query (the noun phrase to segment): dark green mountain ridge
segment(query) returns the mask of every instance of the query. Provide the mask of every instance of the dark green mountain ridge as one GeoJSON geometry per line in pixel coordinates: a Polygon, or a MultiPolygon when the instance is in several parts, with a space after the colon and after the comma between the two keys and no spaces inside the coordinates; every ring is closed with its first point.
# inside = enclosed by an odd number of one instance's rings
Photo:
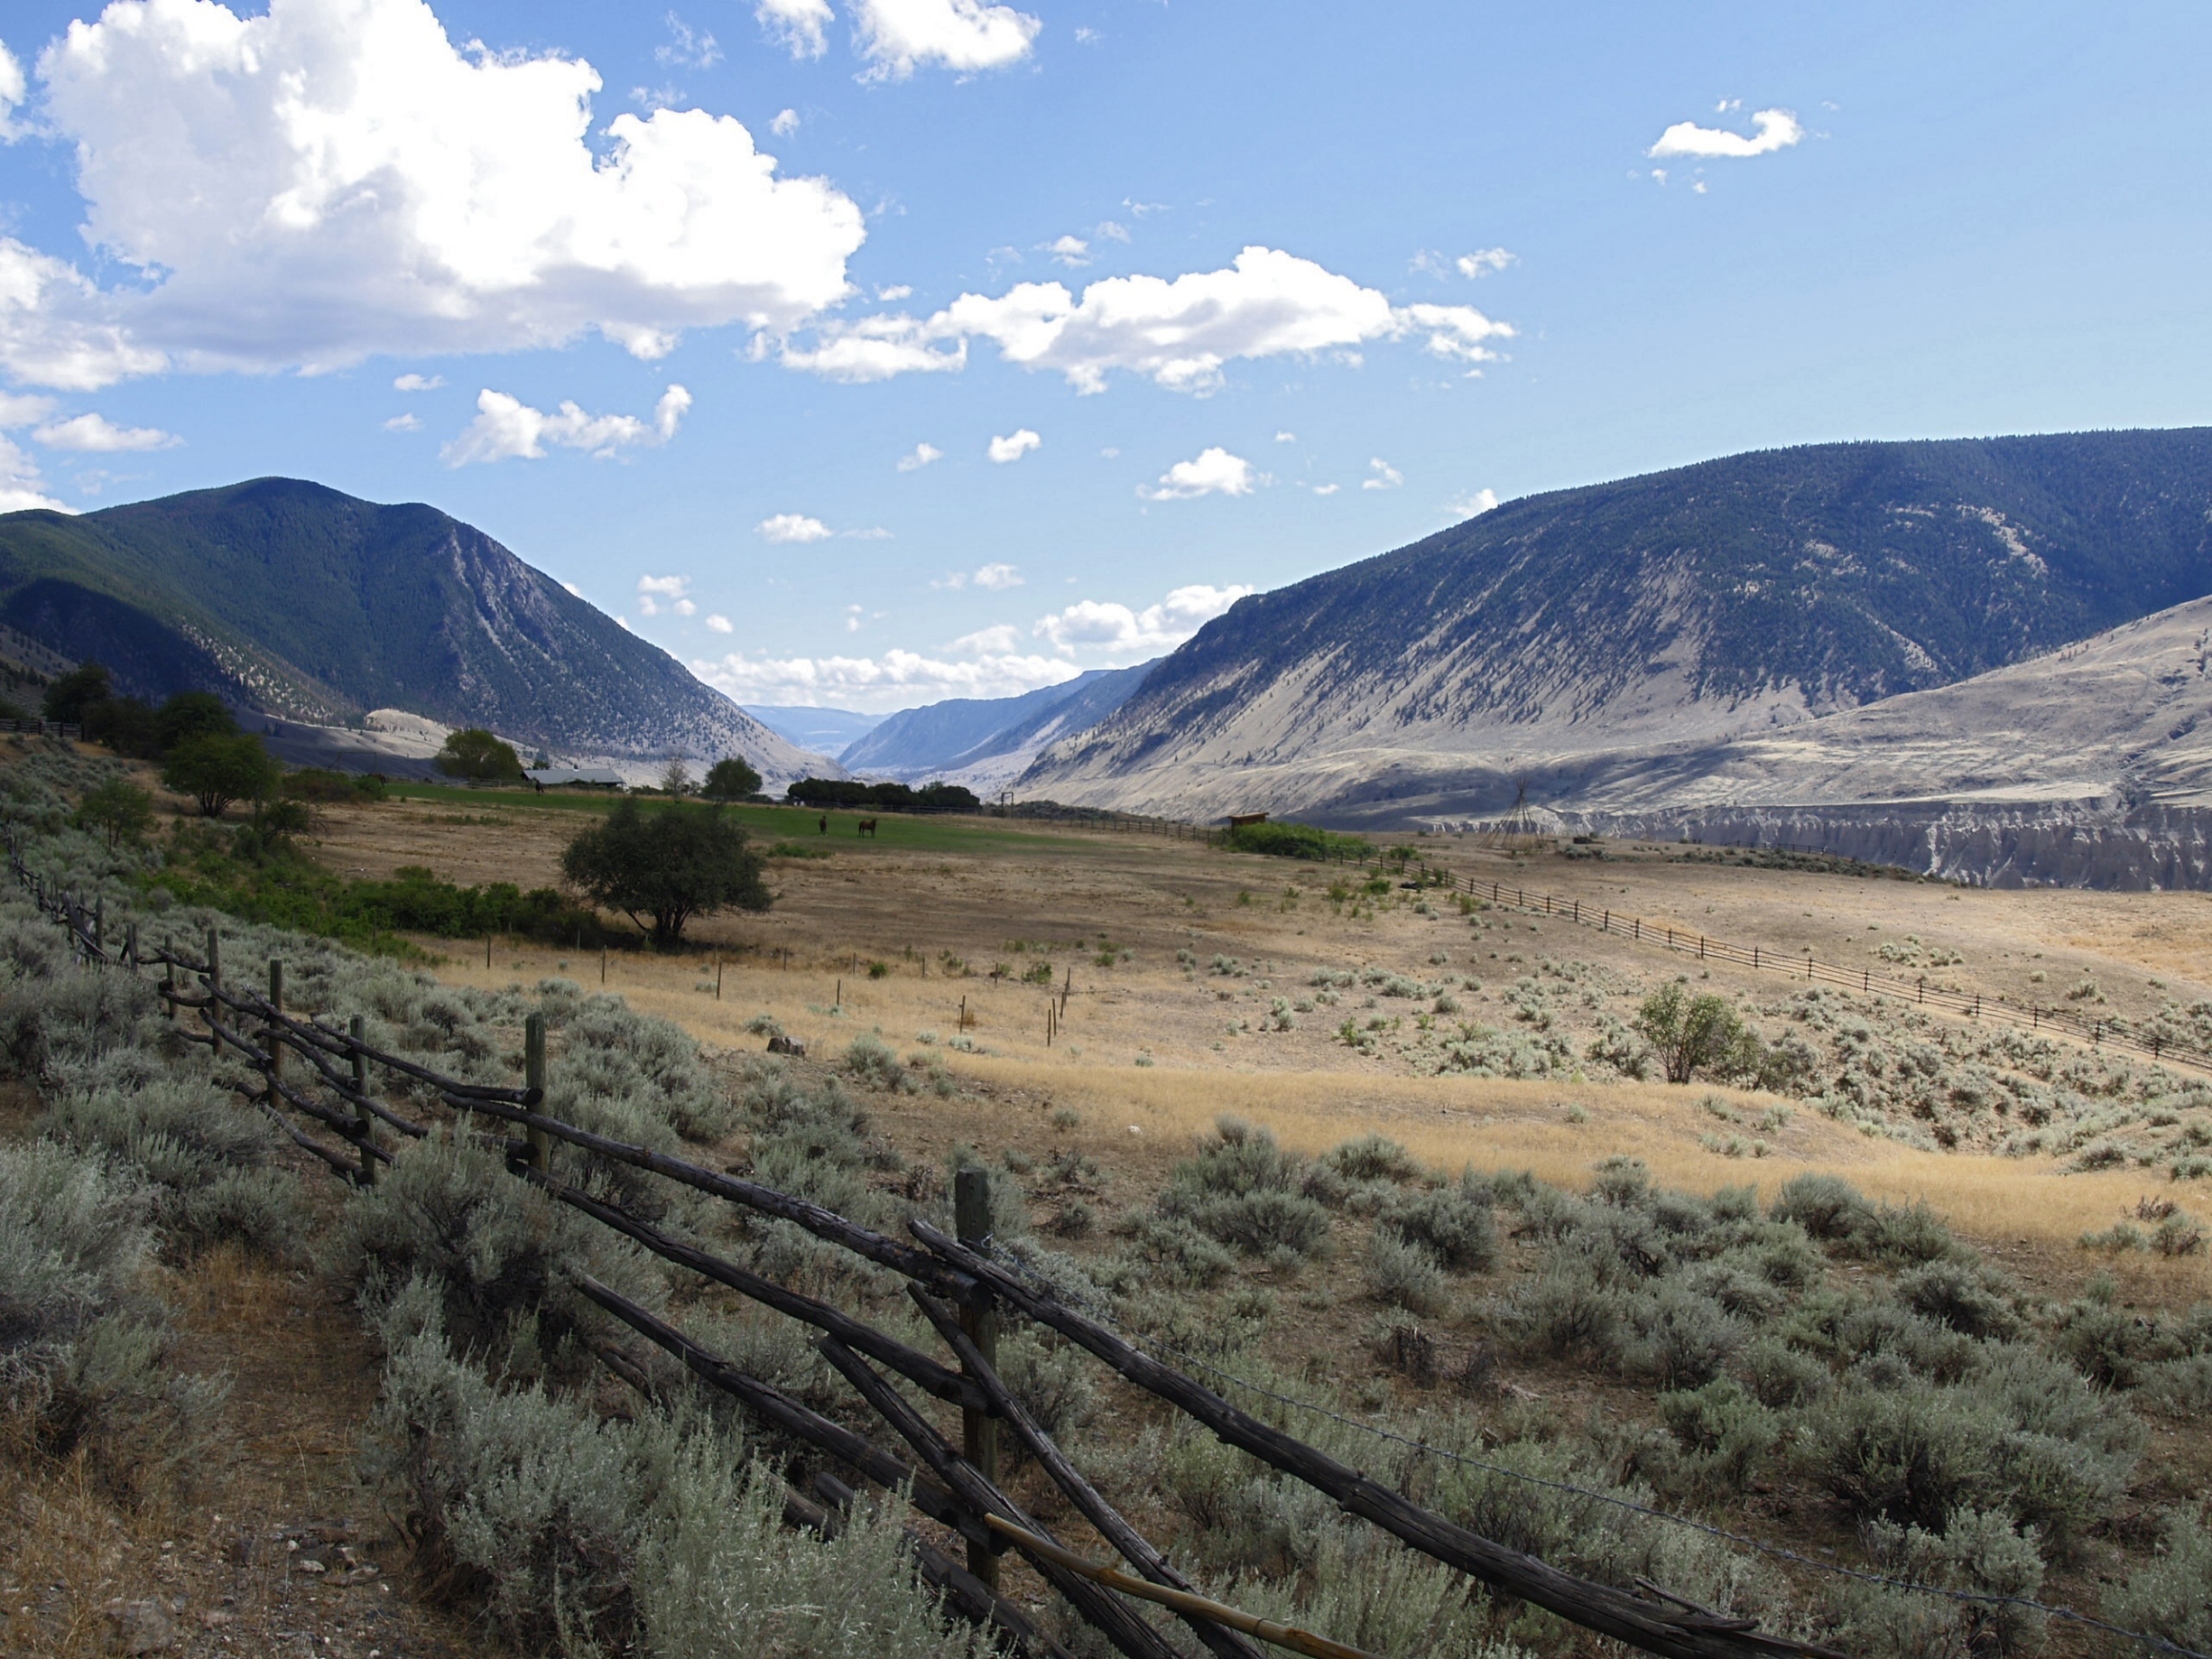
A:
{"type": "Polygon", "coordinates": [[[379,505],[302,480],[264,478],[72,516],[42,510],[0,516],[0,625],[71,658],[107,663],[124,690],[153,699],[179,690],[205,690],[264,713],[319,725],[345,724],[376,708],[400,708],[449,725],[487,725],[514,739],[571,753],[622,755],[745,754],[773,777],[809,769],[806,757],[675,662],[475,528],[425,505],[379,505]]]}

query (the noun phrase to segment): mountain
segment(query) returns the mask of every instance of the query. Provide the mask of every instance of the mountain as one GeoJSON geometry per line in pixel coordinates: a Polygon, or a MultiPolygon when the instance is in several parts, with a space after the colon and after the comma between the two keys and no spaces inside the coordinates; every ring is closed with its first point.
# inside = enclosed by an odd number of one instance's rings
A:
{"type": "Polygon", "coordinates": [[[883,716],[834,709],[797,706],[741,705],[745,711],[801,749],[833,755],[865,735],[883,721],[883,716]]]}
{"type": "Polygon", "coordinates": [[[1688,785],[1713,747],[1985,673],[2212,591],[2212,429],[1925,442],[1834,444],[1736,456],[1643,477],[1527,497],[1392,552],[1241,601],[1153,669],[1136,695],[1091,731],[1047,750],[1018,783],[1026,795],[1198,816],[1262,808],[1335,822],[1382,824],[1500,811],[1527,777],[1532,799],[1578,808],[1688,785]]]}
{"type": "Polygon", "coordinates": [[[1088,729],[1119,708],[1143,683],[1153,663],[1122,669],[1088,671],[1069,681],[1014,697],[986,700],[949,700],[893,715],[843,751],[839,762],[854,773],[913,782],[941,778],[983,791],[995,790],[1022,773],[1043,746],[1088,729]]]}
{"type": "Polygon", "coordinates": [[[823,765],[695,678],[668,653],[639,638],[479,531],[424,505],[378,505],[305,481],[267,478],[72,516],[39,510],[0,516],[0,626],[73,659],[97,658],[111,667],[122,690],[153,699],[181,689],[204,690],[292,726],[360,728],[371,710],[404,711],[449,726],[485,725],[522,746],[649,772],[655,759],[680,750],[699,760],[742,753],[769,778],[790,778],[823,765]]]}

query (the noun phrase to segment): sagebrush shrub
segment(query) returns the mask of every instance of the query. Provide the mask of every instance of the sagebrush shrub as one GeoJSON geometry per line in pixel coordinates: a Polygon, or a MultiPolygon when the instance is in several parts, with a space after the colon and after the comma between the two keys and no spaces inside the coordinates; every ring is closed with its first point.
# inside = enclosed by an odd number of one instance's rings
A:
{"type": "Polygon", "coordinates": [[[1446,1267],[1465,1271],[1485,1271],[1495,1265],[1499,1246],[1487,1187],[1464,1181],[1452,1186],[1385,1201],[1378,1220],[1378,1228],[1427,1247],[1446,1267]]]}
{"type": "Polygon", "coordinates": [[[1421,1164],[1402,1145],[1378,1134],[1373,1132],[1342,1143],[1323,1156],[1325,1162],[1351,1182],[1391,1181],[1401,1182],[1415,1179],[1422,1172],[1421,1164]]]}
{"type": "Polygon", "coordinates": [[[1439,1310],[1444,1301],[1444,1276],[1437,1257],[1426,1246],[1379,1228],[1370,1237],[1364,1261],[1364,1276],[1368,1293],[1381,1302],[1417,1313],[1432,1314],[1439,1310]]]}
{"type": "Polygon", "coordinates": [[[1899,1275],[1893,1289],[1900,1302],[1911,1310],[1970,1337],[2009,1337],[2018,1330],[2020,1321],[2011,1301],[2018,1289],[2008,1276],[1990,1268],[1973,1266],[1957,1260],[1929,1261],[1899,1275]]]}
{"type": "Polygon", "coordinates": [[[2212,1650],[2212,1530],[2184,1510],[2173,1510],[2166,1515],[2157,1557],[2105,1592],[2100,1610],[2112,1622],[2199,1652],[2212,1650]]]}

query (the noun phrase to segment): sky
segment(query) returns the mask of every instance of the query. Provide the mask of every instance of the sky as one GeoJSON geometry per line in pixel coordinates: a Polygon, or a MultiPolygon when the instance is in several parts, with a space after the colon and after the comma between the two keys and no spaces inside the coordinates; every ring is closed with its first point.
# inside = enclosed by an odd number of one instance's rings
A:
{"type": "Polygon", "coordinates": [[[375,501],[426,501],[477,525],[741,701],[886,710],[958,696],[1004,696],[1166,652],[1240,597],[1404,544],[1516,496],[1755,449],[1817,441],[2197,424],[2212,421],[2211,9],[2199,5],[1328,5],[1296,0],[685,0],[676,7],[487,0],[121,0],[102,11],[13,0],[0,19],[0,507],[83,510],[266,475],[304,477],[375,501]]]}

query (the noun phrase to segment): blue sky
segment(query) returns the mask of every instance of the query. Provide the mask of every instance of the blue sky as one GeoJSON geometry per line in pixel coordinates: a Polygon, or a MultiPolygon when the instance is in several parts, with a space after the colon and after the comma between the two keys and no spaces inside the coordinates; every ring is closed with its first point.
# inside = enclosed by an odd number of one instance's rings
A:
{"type": "Polygon", "coordinates": [[[17,0],[0,15],[0,503],[82,509],[270,473],[308,477],[375,500],[426,500],[479,525],[744,700],[887,708],[1014,690],[1165,650],[1234,598],[1414,540],[1496,499],[1754,448],[1819,440],[2201,423],[2212,415],[2212,331],[2206,320],[2212,12],[2201,6],[1364,6],[1141,0],[689,0],[673,9],[479,0],[284,0],[264,11],[166,0],[91,10],[17,0]]]}

